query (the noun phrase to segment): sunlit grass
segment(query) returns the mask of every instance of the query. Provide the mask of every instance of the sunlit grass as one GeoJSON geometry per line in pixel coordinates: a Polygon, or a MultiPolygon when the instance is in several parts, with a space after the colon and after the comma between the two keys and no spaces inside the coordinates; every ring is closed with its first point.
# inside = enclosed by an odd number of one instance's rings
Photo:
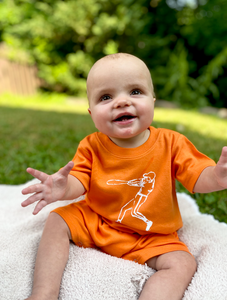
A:
{"type": "Polygon", "coordinates": [[[190,110],[175,109],[155,108],[155,115],[154,120],[161,122],[175,124],[177,131],[184,131],[185,127],[190,128],[190,130],[195,131],[199,133],[208,137],[216,138],[225,140],[227,143],[227,120],[214,116],[202,114],[196,111],[190,110]]]}
{"type": "Polygon", "coordinates": [[[227,146],[227,119],[221,119],[216,116],[202,114],[196,111],[190,110],[174,109],[156,108],[155,111],[154,124],[159,127],[168,128],[179,132],[185,135],[190,140],[191,140],[198,149],[213,159],[217,161],[221,153],[222,147],[227,146]]]}
{"type": "Polygon", "coordinates": [[[25,108],[37,110],[53,111],[66,112],[72,112],[84,114],[87,114],[88,104],[87,99],[80,99],[68,96],[69,95],[61,94],[39,93],[35,95],[31,96],[21,96],[9,94],[8,93],[0,95],[0,106],[19,108],[25,108]]]}

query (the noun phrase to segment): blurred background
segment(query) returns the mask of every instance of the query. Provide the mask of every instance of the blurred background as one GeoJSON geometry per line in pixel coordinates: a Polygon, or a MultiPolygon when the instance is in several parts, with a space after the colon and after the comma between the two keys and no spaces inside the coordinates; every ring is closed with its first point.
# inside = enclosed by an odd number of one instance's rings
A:
{"type": "Polygon", "coordinates": [[[79,96],[85,96],[85,80],[90,68],[95,61],[104,55],[119,52],[126,52],[134,54],[146,62],[152,74],[157,98],[175,102],[184,107],[195,107],[212,106],[220,108],[227,107],[227,15],[227,1],[223,0],[81,0],[49,0],[43,1],[27,0],[1,0],[0,5],[0,40],[1,44],[0,57],[0,92],[10,90],[17,93],[31,93],[36,88],[79,96]],[[15,84],[16,76],[25,82],[15,84]],[[17,66],[5,62],[6,59],[15,62],[17,66]],[[32,75],[37,71],[38,79],[34,79],[32,75]],[[30,66],[25,71],[22,66],[30,66]]]}
{"type": "MultiPolygon", "coordinates": [[[[120,52],[127,52],[135,55],[144,60],[150,70],[153,79],[157,101],[153,126],[167,128],[181,132],[189,138],[199,150],[217,161],[223,148],[227,143],[227,0],[221,0],[56,0],[38,1],[34,0],[0,0],[0,184],[20,184],[32,179],[25,171],[28,166],[50,173],[55,172],[73,158],[80,139],[96,130],[87,112],[86,87],[86,77],[94,62],[105,55],[120,52]]],[[[227,191],[203,195],[193,194],[202,212],[213,214],[216,219],[227,222],[227,191]]],[[[177,183],[177,191],[187,192],[181,185],[177,183]]]]}

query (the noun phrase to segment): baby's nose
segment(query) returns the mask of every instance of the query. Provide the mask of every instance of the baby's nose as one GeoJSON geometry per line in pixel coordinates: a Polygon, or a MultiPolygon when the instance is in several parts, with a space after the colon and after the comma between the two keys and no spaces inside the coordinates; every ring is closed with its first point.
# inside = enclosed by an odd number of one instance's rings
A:
{"type": "Polygon", "coordinates": [[[131,102],[129,98],[125,97],[117,97],[119,98],[115,99],[114,106],[114,108],[118,108],[126,106],[130,106],[131,104],[131,102]]]}

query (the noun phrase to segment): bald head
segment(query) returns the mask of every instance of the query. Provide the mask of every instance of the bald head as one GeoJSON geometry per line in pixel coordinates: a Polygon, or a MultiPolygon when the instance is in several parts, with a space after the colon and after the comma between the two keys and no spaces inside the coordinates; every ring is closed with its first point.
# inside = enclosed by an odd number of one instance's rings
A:
{"type": "Polygon", "coordinates": [[[92,67],[88,75],[87,80],[87,91],[88,99],[89,101],[92,90],[93,82],[96,75],[101,69],[103,73],[103,69],[104,65],[106,68],[106,72],[110,72],[113,70],[117,70],[117,68],[120,73],[121,71],[121,67],[124,66],[128,66],[129,68],[133,65],[137,65],[138,69],[142,70],[144,76],[145,75],[146,76],[152,92],[153,97],[154,95],[154,90],[150,72],[145,63],[140,59],[133,55],[125,53],[118,53],[114,54],[108,55],[98,60],[92,67]]]}

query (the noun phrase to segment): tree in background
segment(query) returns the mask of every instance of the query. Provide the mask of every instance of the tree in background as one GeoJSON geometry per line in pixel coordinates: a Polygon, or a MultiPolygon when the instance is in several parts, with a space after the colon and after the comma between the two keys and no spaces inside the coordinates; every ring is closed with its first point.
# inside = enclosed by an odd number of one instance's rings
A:
{"type": "Polygon", "coordinates": [[[183,24],[181,33],[185,40],[187,49],[190,56],[189,60],[194,62],[195,66],[191,73],[192,78],[197,78],[196,86],[196,90],[200,90],[200,94],[206,96],[210,103],[218,107],[227,107],[227,92],[226,88],[227,66],[227,24],[225,21],[227,18],[227,2],[224,0],[197,0],[199,5],[196,9],[191,11],[185,8],[180,17],[183,24]]]}
{"type": "Polygon", "coordinates": [[[37,64],[39,71],[39,76],[44,79],[46,89],[80,95],[85,93],[85,79],[92,64],[103,55],[119,52],[126,52],[134,54],[144,60],[150,69],[156,89],[157,98],[164,99],[177,102],[185,106],[202,106],[208,104],[227,107],[227,101],[225,83],[227,75],[226,70],[227,46],[227,27],[226,22],[227,4],[226,0],[200,0],[192,7],[183,5],[179,0],[111,0],[68,0],[64,1],[56,0],[37,1],[33,0],[3,0],[0,4],[0,39],[15,49],[25,49],[29,54],[30,62],[37,64]]]}

